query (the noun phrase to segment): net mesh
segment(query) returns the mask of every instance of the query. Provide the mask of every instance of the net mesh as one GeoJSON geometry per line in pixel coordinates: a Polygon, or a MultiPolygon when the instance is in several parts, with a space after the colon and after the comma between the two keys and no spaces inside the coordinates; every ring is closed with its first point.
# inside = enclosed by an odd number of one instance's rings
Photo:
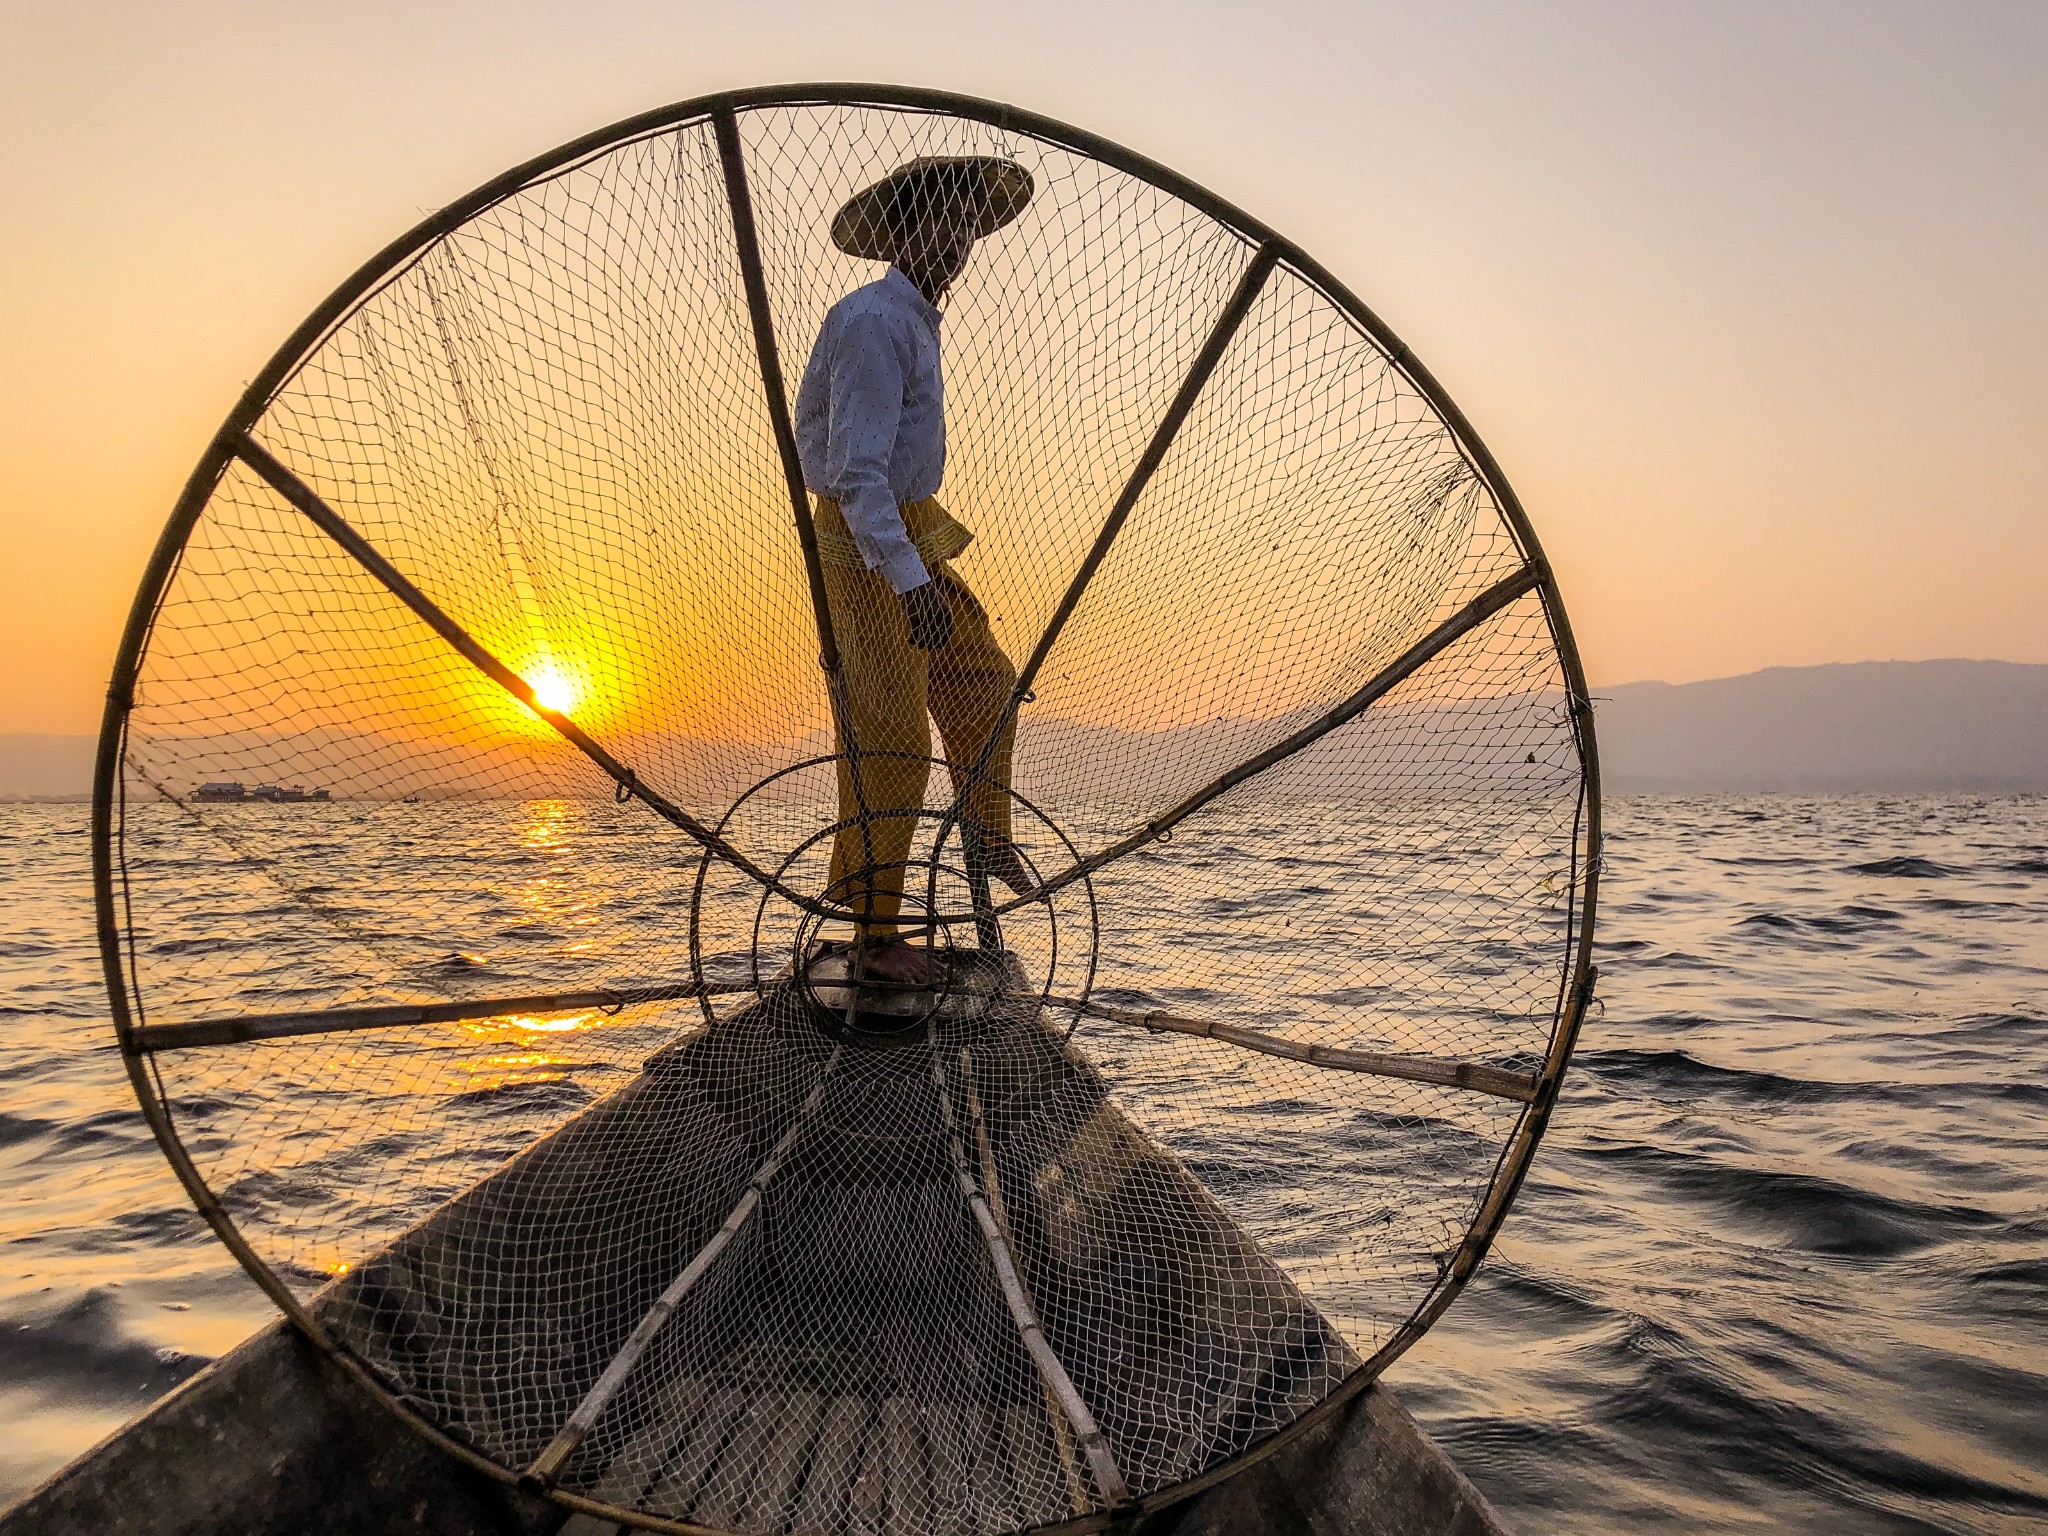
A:
{"type": "MultiPolygon", "coordinates": [[[[769,315],[792,393],[833,304],[884,270],[834,247],[832,217],[855,194],[917,157],[993,156],[1030,173],[1029,204],[978,246],[944,299],[945,508],[975,535],[946,565],[957,634],[984,621],[996,682],[916,651],[832,597],[853,694],[836,709],[766,393],[716,124],[697,116],[592,153],[491,203],[387,272],[299,361],[249,434],[436,608],[632,774],[638,793],[487,675],[243,457],[221,474],[158,600],[126,725],[116,855],[131,1015],[167,1124],[254,1254],[421,1419],[511,1471],[542,1462],[561,1488],[644,1517],[739,1531],[999,1532],[1058,1522],[1178,1486],[1271,1437],[1373,1362],[1435,1301],[1499,1186],[1560,1024],[1587,905],[1586,772],[1559,641],[1537,590],[1498,596],[1530,556],[1442,414],[1352,315],[1285,259],[1260,278],[1256,243],[1171,190],[1057,141],[956,112],[790,102],[736,115],[769,315]],[[902,827],[905,919],[940,914],[926,982],[864,991],[844,907],[879,885],[877,828],[902,827]],[[1014,770],[945,729],[949,685],[978,742],[1043,637],[1051,641],[1016,713],[1014,770]],[[937,744],[885,740],[892,692],[929,686],[937,744]],[[978,856],[1008,835],[1027,896],[980,901],[978,856]],[[1135,484],[1121,527],[1066,613],[1061,609],[1113,506],[1135,484]],[[1192,373],[1201,385],[1149,478],[1140,465],[1192,373]],[[865,746],[851,810],[836,785],[865,746]]],[[[881,578],[838,568],[835,595],[881,578]]]]}

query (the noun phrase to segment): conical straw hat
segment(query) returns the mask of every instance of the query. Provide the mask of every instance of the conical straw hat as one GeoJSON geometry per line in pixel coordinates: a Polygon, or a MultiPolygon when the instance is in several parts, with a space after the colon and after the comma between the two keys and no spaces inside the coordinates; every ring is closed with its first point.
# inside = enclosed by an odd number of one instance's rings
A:
{"type": "Polygon", "coordinates": [[[921,157],[911,160],[849,199],[836,214],[831,225],[832,240],[842,251],[864,259],[890,261],[895,254],[888,221],[889,209],[899,187],[918,177],[943,174],[951,167],[969,167],[980,174],[984,192],[983,213],[974,234],[979,240],[1013,221],[1027,206],[1035,189],[1031,173],[1011,160],[992,156],[954,156],[950,157],[921,157]]]}

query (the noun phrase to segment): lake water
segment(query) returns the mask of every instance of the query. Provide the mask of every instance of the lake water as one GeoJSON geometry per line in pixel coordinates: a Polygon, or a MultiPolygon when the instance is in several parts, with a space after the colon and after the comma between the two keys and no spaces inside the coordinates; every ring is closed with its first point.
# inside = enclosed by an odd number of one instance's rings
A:
{"type": "MultiPolygon", "coordinates": [[[[1515,1527],[1529,1531],[2048,1531],[2048,810],[2048,799],[1719,798],[1612,801],[1599,956],[1605,979],[1550,1132],[1503,1236],[1474,1284],[1389,1380],[1515,1527]]],[[[0,1167],[7,1184],[0,1277],[0,1501],[17,1495],[274,1315],[191,1211],[141,1121],[105,1021],[90,925],[84,807],[0,805],[0,1167]]]]}

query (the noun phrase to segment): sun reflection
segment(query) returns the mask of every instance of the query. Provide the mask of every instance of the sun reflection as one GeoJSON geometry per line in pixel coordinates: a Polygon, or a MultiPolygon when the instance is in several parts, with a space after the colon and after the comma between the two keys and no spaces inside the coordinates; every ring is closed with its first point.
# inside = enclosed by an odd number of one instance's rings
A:
{"type": "Polygon", "coordinates": [[[531,1051],[502,1053],[490,1056],[478,1063],[471,1064],[469,1070],[473,1072],[492,1072],[517,1069],[559,1067],[569,1065],[568,1059],[544,1051],[531,1051]]]}
{"type": "Polygon", "coordinates": [[[519,1049],[515,1048],[480,1056],[461,1063],[459,1070],[465,1075],[464,1091],[468,1093],[495,1093],[510,1088],[524,1089],[569,1081],[577,1064],[572,1058],[556,1054],[544,1048],[519,1049]]]}
{"type": "Polygon", "coordinates": [[[559,850],[564,844],[564,825],[570,814],[570,804],[558,799],[529,801],[525,807],[529,820],[521,835],[521,846],[529,850],[546,852],[559,850]]]}
{"type": "Polygon", "coordinates": [[[496,1035],[507,1027],[538,1033],[566,1033],[585,1027],[595,1018],[595,1014],[586,1012],[562,1017],[545,1019],[519,1015],[505,1015],[483,1020],[464,1021],[465,1032],[480,1036],[496,1035]]]}

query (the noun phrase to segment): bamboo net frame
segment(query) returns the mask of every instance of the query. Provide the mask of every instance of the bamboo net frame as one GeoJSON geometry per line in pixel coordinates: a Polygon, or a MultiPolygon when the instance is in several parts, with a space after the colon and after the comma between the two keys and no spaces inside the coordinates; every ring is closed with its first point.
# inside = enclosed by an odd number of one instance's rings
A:
{"type": "MultiPolygon", "coordinates": [[[[146,570],[116,661],[94,789],[95,894],[111,1004],[143,1111],[205,1218],[297,1325],[452,1455],[581,1510],[659,1529],[1087,1529],[1182,1497],[1279,1446],[1372,1380],[1438,1316],[1485,1256],[1547,1124],[1590,991],[1600,832],[1591,707],[1556,583],[1505,477],[1442,389],[1371,311],[1297,246],[1180,176],[1094,136],[1002,105],[899,87],[801,86],[711,96],[627,120],[526,163],[423,222],[363,266],[283,344],[203,454],[146,570]],[[788,404],[821,308],[855,280],[819,260],[827,205],[914,152],[998,153],[1032,167],[1040,199],[947,308],[956,482],[980,515],[975,581],[1018,659],[1019,769],[1049,780],[1017,812],[1036,838],[1030,890],[991,902],[952,792],[914,812],[931,923],[1014,942],[1033,974],[963,1042],[934,1026],[919,1067],[819,1038],[763,956],[837,911],[820,873],[828,822],[804,811],[842,664],[788,404]],[[424,957],[399,914],[452,924],[505,885],[506,831],[476,807],[568,804],[586,835],[645,850],[612,859],[617,927],[689,885],[688,943],[630,933],[500,986],[424,957]],[[753,1319],[852,1188],[934,1254],[895,1278],[952,1288],[965,1340],[936,1377],[808,1335],[765,1365],[753,1319]],[[1282,1104],[1349,1120],[1384,1209],[1391,1162],[1423,1170],[1404,1233],[1354,1223],[1324,1248],[1201,1157],[1282,1104]],[[394,806],[454,806],[446,834],[491,868],[356,869],[294,825],[203,800],[197,786],[254,767],[329,775],[365,844],[405,835],[394,806]],[[1089,1291],[1092,1265],[1168,1262],[1118,1203],[1136,1179],[1208,1268],[1203,1342],[1151,1332],[1089,1291]],[[535,1333],[536,1290],[598,1283],[540,1232],[553,1222],[634,1269],[608,1334],[535,1333]],[[1247,938],[1313,846],[1374,880],[1278,950],[1247,938]],[[743,619],[722,631],[744,668],[720,699],[674,692],[696,653],[663,644],[715,613],[648,597],[710,590],[743,619]],[[511,1065],[484,1098],[515,1107],[484,1130],[439,1060],[452,1025],[511,1065]],[[613,1021],[582,1032],[593,1088],[515,1064],[565,1016],[613,1021]],[[644,700],[639,712],[580,708],[549,675],[579,643],[609,652],[603,690],[644,700]],[[633,455],[662,433],[717,503],[781,517],[726,527],[633,455]],[[648,554],[651,540],[693,529],[760,551],[721,569],[648,554]],[[1213,947],[1181,978],[1152,909],[1202,918],[1213,947]],[[263,1166],[297,1144],[346,1154],[327,1189],[263,1166]],[[1322,841],[1260,830],[1273,796],[1335,829],[1322,841]],[[616,1160],[608,1187],[575,1183],[562,1149],[592,1143],[616,1160]],[[1148,1349],[1147,1397],[1120,1398],[1103,1362],[1148,1349]],[[733,1139],[648,1163],[649,1126],[673,1139],[720,1126],[733,1139]],[[680,718],[762,728],[748,748],[679,737],[680,718]],[[534,1277],[471,1305],[484,1254],[534,1277]],[[520,1372],[538,1349],[558,1352],[554,1398],[520,1372]],[[790,636],[808,625],[820,669],[787,666],[790,636]],[[1234,842],[1258,833],[1274,866],[1255,878],[1234,842]],[[602,607],[618,627],[596,640],[570,615],[602,607]],[[1167,1084],[1234,1084],[1176,1107],[1167,1084]]],[[[887,1308],[838,1271],[834,1304],[887,1308]]]]}

